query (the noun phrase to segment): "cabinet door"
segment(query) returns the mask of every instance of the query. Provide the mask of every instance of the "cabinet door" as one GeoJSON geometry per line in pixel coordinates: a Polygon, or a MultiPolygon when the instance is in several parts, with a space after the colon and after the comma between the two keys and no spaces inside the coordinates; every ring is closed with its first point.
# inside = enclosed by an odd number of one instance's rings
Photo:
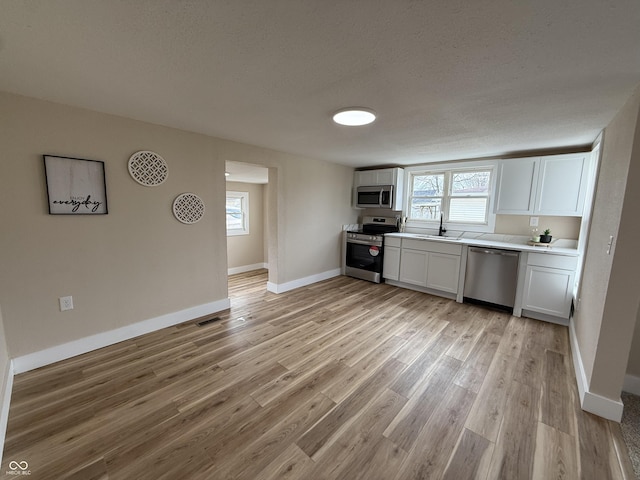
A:
{"type": "Polygon", "coordinates": [[[556,269],[529,265],[526,270],[525,284],[525,288],[522,308],[566,319],[569,319],[574,279],[574,271],[556,269]]]}
{"type": "Polygon", "coordinates": [[[381,169],[376,171],[377,172],[375,185],[395,185],[395,169],[381,169]]]}
{"type": "Polygon", "coordinates": [[[363,186],[392,185],[396,184],[397,168],[389,168],[387,169],[383,169],[360,171],[354,172],[354,187],[363,186]]]}
{"type": "Polygon", "coordinates": [[[427,277],[427,287],[447,292],[454,293],[458,293],[458,282],[460,266],[460,256],[447,254],[435,253],[429,253],[427,277]]]}
{"type": "Polygon", "coordinates": [[[583,212],[588,170],[587,154],[574,154],[543,157],[541,158],[539,179],[534,213],[542,215],[571,216],[581,216],[583,212]]]}
{"type": "Polygon", "coordinates": [[[385,246],[384,250],[383,269],[383,277],[388,279],[395,280],[399,280],[400,263],[400,247],[393,247],[385,246]]]}
{"type": "Polygon", "coordinates": [[[403,282],[420,286],[426,287],[427,283],[427,272],[429,252],[407,249],[403,248],[401,252],[400,267],[399,279],[403,282]]]}
{"type": "Polygon", "coordinates": [[[534,203],[536,191],[539,162],[539,158],[535,157],[531,158],[513,159],[503,161],[500,165],[497,191],[496,214],[529,214],[533,212],[534,203]]]}
{"type": "Polygon", "coordinates": [[[354,172],[354,187],[363,186],[369,186],[376,185],[377,175],[375,170],[369,170],[367,171],[358,171],[354,172]]]}

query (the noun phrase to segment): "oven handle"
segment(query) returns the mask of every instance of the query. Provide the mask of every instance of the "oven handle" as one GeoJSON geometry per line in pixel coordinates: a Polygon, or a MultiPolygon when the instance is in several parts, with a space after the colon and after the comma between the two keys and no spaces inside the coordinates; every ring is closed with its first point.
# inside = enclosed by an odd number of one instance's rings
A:
{"type": "Polygon", "coordinates": [[[368,240],[366,241],[351,239],[347,239],[347,243],[351,243],[355,244],[373,246],[382,247],[384,243],[377,241],[372,241],[368,240]]]}

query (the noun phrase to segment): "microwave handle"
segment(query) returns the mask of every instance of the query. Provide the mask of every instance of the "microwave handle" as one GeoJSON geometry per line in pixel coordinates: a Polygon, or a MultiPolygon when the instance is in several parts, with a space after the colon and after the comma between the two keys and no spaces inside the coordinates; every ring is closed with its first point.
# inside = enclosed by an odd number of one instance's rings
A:
{"type": "Polygon", "coordinates": [[[384,189],[382,187],[380,188],[378,204],[381,208],[383,206],[382,201],[383,203],[383,193],[384,189]]]}
{"type": "MultiPolygon", "coordinates": [[[[389,200],[390,204],[388,206],[391,207],[393,206],[393,188],[394,188],[391,184],[389,187],[389,200]]],[[[379,203],[379,205],[386,208],[387,206],[383,205],[383,196],[384,188],[382,188],[380,192],[379,203]]]]}

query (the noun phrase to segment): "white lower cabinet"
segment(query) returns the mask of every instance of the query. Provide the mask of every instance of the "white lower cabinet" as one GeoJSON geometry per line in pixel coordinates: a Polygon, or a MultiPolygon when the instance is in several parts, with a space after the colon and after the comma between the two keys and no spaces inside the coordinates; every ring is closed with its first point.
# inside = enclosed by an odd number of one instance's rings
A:
{"type": "MultiPolygon", "coordinates": [[[[443,294],[457,294],[462,251],[462,245],[439,241],[433,241],[410,238],[403,238],[400,243],[398,237],[390,237],[394,240],[388,243],[385,239],[383,275],[386,280],[397,281],[399,285],[409,287],[414,286],[423,291],[443,292],[443,294]]],[[[444,295],[451,298],[453,295],[444,295]]]]}
{"type": "Polygon", "coordinates": [[[427,271],[429,263],[429,252],[403,248],[401,252],[400,269],[399,281],[424,287],[427,287],[427,271]]]}
{"type": "Polygon", "coordinates": [[[427,273],[427,280],[426,287],[447,292],[456,294],[458,291],[458,283],[460,267],[460,256],[456,255],[437,253],[430,253],[429,257],[427,273]]]}
{"type": "Polygon", "coordinates": [[[570,314],[577,261],[577,257],[571,257],[556,255],[529,253],[527,261],[522,306],[523,310],[539,313],[568,320],[570,314]]]}
{"type": "MultiPolygon", "coordinates": [[[[458,293],[462,258],[462,245],[451,242],[393,236],[385,239],[383,274],[384,278],[394,285],[444,296],[448,298],[455,298],[458,293]]],[[[518,312],[522,311],[522,315],[565,324],[570,315],[578,257],[569,255],[533,252],[522,252],[522,261],[518,287],[518,291],[523,292],[517,294],[518,312]]]]}
{"type": "Polygon", "coordinates": [[[390,246],[384,246],[383,271],[383,277],[386,279],[395,280],[399,280],[400,262],[400,254],[401,250],[400,247],[390,246]]]}

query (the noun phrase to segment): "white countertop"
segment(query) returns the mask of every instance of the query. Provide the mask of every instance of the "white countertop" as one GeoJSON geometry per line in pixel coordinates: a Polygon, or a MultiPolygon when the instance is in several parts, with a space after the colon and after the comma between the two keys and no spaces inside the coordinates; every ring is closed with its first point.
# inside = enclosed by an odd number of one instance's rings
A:
{"type": "Polygon", "coordinates": [[[470,232],[466,232],[461,234],[454,234],[450,236],[439,237],[430,235],[413,233],[389,233],[384,236],[404,238],[410,238],[465,245],[507,249],[519,251],[523,251],[557,255],[578,256],[577,244],[577,240],[570,240],[560,239],[552,241],[549,247],[528,245],[529,238],[525,236],[513,235],[491,234],[481,234],[470,232]]]}

